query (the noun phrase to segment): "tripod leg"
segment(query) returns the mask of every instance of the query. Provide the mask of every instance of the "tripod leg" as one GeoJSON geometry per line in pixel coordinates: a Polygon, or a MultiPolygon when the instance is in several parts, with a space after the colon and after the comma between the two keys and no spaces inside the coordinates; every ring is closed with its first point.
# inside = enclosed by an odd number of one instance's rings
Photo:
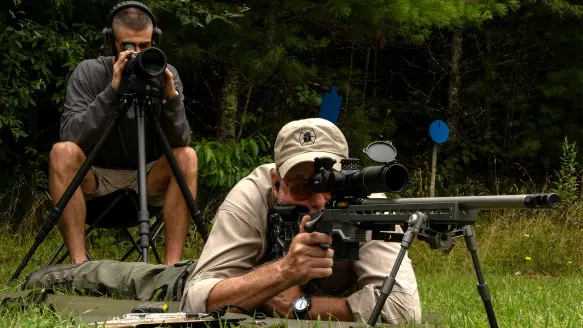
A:
{"type": "Polygon", "coordinates": [[[149,118],[152,122],[158,139],[161,144],[166,157],[187,204],[194,222],[200,235],[206,243],[209,234],[207,226],[201,212],[196,205],[195,201],[185,181],[185,179],[179,167],[170,145],[164,134],[164,133],[158,121],[154,116],[151,110],[147,111],[149,118]]]}
{"type": "Polygon", "coordinates": [[[380,294],[367,324],[367,328],[375,327],[377,320],[381,313],[385,303],[396,282],[396,276],[406,252],[410,247],[414,239],[420,231],[423,226],[425,226],[428,217],[424,213],[416,212],[410,216],[408,229],[403,236],[401,242],[401,247],[394,265],[389,276],[385,277],[380,290],[380,294]]]}
{"type": "Polygon", "coordinates": [[[474,267],[477,275],[478,283],[477,288],[482,300],[484,304],[490,327],[494,328],[498,328],[498,324],[495,315],[491,299],[491,295],[486,282],[485,282],[481,268],[478,260],[477,251],[477,243],[472,226],[468,225],[463,228],[464,230],[464,238],[466,242],[467,247],[471,255],[474,267]]]}
{"type": "Polygon", "coordinates": [[[11,281],[17,278],[30,260],[35,251],[46,238],[48,234],[52,229],[62,214],[63,211],[88,172],[98,152],[107,138],[125,115],[130,105],[128,99],[124,97],[121,101],[117,111],[115,112],[114,117],[107,127],[104,133],[95,146],[67,188],[55,207],[51,209],[46,220],[42,224],[41,229],[38,233],[33,244],[25,256],[10,280],[11,281]]]}
{"type": "Polygon", "coordinates": [[[146,99],[136,107],[136,111],[138,138],[138,186],[139,204],[138,221],[140,225],[140,246],[142,253],[141,257],[144,263],[148,263],[148,251],[150,238],[149,223],[149,214],[147,202],[147,181],[146,174],[145,125],[145,121],[144,106],[149,105],[150,99],[146,99]]]}

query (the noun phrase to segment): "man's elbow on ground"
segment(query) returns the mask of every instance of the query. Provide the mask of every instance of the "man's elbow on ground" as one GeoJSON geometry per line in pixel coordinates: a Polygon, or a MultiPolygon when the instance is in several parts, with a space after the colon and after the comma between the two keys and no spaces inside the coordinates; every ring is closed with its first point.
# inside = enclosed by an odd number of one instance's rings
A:
{"type": "MultiPolygon", "coordinates": [[[[406,322],[415,323],[421,323],[422,320],[421,315],[422,315],[420,301],[417,293],[412,293],[401,290],[396,286],[386,300],[379,317],[376,323],[381,323],[398,324],[406,322]]],[[[348,299],[349,306],[353,314],[356,322],[367,323],[371,316],[377,302],[380,296],[380,290],[372,285],[368,285],[358,292],[352,295],[348,299]]]]}
{"type": "Polygon", "coordinates": [[[383,321],[393,324],[398,324],[406,322],[409,323],[421,323],[422,319],[421,305],[418,298],[406,293],[402,293],[387,301],[382,311],[383,321]]]}
{"type": "Polygon", "coordinates": [[[209,311],[216,310],[207,308],[208,299],[212,290],[222,279],[214,278],[208,278],[206,279],[197,281],[193,283],[189,284],[184,293],[181,306],[182,310],[186,312],[201,313],[205,313],[209,311]]]}

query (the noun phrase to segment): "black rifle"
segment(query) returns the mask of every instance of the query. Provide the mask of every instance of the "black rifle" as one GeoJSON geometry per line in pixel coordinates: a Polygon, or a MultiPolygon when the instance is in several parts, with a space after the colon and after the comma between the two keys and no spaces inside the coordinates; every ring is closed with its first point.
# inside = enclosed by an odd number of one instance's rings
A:
{"type": "Polygon", "coordinates": [[[305,207],[297,206],[278,206],[270,214],[268,222],[270,227],[268,238],[269,245],[268,260],[285,256],[294,236],[299,233],[299,223],[304,215],[310,215],[313,219],[305,224],[305,231],[310,232],[318,231],[329,234],[332,238],[332,245],[319,245],[323,248],[334,248],[334,259],[359,260],[359,250],[361,243],[367,242],[367,232],[371,231],[371,240],[380,240],[401,243],[401,248],[390,274],[384,279],[377,302],[368,322],[368,327],[375,326],[384,304],[394,285],[397,273],[406,252],[410,247],[415,237],[428,243],[432,249],[440,249],[448,255],[455,245],[455,239],[463,236],[472,258],[478,281],[477,288],[485,307],[490,327],[498,327],[491,301],[491,296],[481,270],[477,255],[477,243],[472,226],[477,220],[477,210],[482,209],[501,209],[522,208],[526,209],[557,208],[560,204],[560,197],[554,193],[546,194],[417,198],[369,198],[370,194],[375,193],[404,191],[409,181],[407,169],[394,161],[396,152],[390,143],[382,142],[374,142],[365,151],[374,160],[384,161],[385,165],[368,167],[360,170],[358,158],[342,160],[342,170],[338,172],[330,171],[335,161],[329,158],[315,158],[314,173],[309,179],[314,192],[331,192],[331,198],[327,202],[324,209],[315,213],[309,213],[305,207]],[[404,233],[395,232],[396,225],[399,225],[404,233]]]}

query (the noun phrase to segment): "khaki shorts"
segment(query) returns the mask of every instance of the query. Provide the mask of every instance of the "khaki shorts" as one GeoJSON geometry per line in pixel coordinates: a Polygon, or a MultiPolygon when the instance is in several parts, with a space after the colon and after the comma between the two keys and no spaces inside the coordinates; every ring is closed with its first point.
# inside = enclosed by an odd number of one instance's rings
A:
{"type": "MultiPolygon", "coordinates": [[[[138,193],[138,170],[121,170],[96,167],[91,167],[93,173],[98,181],[98,189],[89,193],[83,192],[86,201],[109,194],[120,189],[132,189],[138,193]]],[[[159,207],[163,206],[166,192],[160,192],[158,193],[147,193],[147,200],[149,205],[159,207]]],[[[148,174],[156,161],[147,163],[146,168],[148,174]]]]}

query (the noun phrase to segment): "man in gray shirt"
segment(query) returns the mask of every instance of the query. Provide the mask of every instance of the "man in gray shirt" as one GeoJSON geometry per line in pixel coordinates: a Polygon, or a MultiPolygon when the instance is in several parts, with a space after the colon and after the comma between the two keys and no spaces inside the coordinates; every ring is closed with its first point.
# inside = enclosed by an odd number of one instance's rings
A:
{"type": "MultiPolygon", "coordinates": [[[[123,51],[125,44],[132,44],[138,52],[152,46],[153,32],[157,29],[155,20],[145,5],[134,2],[114,6],[109,24],[113,30],[112,43],[116,43],[111,55],[82,61],[71,74],[68,84],[65,106],[60,129],[61,141],[55,144],[50,153],[50,192],[54,205],[58,202],[85,160],[105,131],[116,111],[122,94],[119,90],[122,74],[132,50],[123,51]]],[[[84,230],[86,219],[85,201],[108,194],[121,188],[137,189],[138,148],[135,112],[131,108],[104,142],[89,171],[65,208],[58,222],[58,228],[66,243],[72,263],[86,262],[84,230]]],[[[162,206],[165,225],[165,254],[164,263],[170,265],[180,261],[189,225],[189,210],[171,169],[156,140],[155,134],[146,120],[147,197],[149,205],[162,206]]],[[[197,172],[197,157],[195,151],[188,145],[190,141],[190,128],[185,115],[183,89],[178,73],[174,67],[169,64],[162,77],[165,88],[165,97],[160,103],[160,114],[158,120],[171,147],[192,194],[196,198],[197,172]]]]}

